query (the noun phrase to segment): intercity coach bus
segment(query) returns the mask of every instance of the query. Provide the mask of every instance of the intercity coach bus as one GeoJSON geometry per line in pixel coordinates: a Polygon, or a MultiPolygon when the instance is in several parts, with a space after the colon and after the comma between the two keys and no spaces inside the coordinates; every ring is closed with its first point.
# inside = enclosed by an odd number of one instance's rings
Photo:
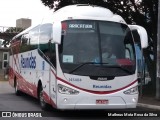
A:
{"type": "Polygon", "coordinates": [[[75,5],[67,6],[58,10],[53,14],[53,18],[36,26],[28,28],[14,37],[11,42],[11,52],[9,66],[9,83],[15,88],[15,92],[17,95],[23,92],[35,97],[40,100],[41,109],[46,109],[48,105],[52,105],[55,108],[64,110],[67,109],[119,109],[136,108],[138,97],[137,65],[136,59],[135,48],[134,44],[135,42],[133,31],[137,31],[138,34],[141,41],[141,47],[145,49],[148,45],[147,35],[146,31],[143,27],[136,25],[128,25],[121,16],[114,14],[109,10],[102,7],[90,5],[83,5],[75,5]]]}

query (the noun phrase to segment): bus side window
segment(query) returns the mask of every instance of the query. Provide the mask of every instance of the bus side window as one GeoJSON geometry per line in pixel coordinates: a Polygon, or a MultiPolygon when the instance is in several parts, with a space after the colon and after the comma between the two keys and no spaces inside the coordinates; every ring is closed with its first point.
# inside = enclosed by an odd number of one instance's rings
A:
{"type": "Polygon", "coordinates": [[[44,24],[40,26],[39,40],[40,45],[41,44],[48,43],[49,41],[50,39],[51,41],[52,35],[52,24],[48,23],[46,24],[44,24]]]}
{"type": "Polygon", "coordinates": [[[55,44],[54,44],[49,41],[52,39],[52,24],[48,23],[47,24],[43,24],[40,26],[39,41],[39,49],[43,52],[45,56],[49,58],[51,63],[55,66],[53,67],[56,67],[56,55],[55,48],[55,44]]]}
{"type": "Polygon", "coordinates": [[[23,35],[22,34],[21,43],[20,52],[25,52],[30,50],[29,42],[30,42],[29,34],[27,33],[23,35]]]}
{"type": "Polygon", "coordinates": [[[11,46],[11,47],[10,51],[11,49],[10,54],[11,56],[13,53],[13,55],[18,53],[20,48],[21,36],[18,37],[14,39],[13,41],[12,39],[11,46]]]}
{"type": "Polygon", "coordinates": [[[52,37],[51,38],[52,33],[51,35],[52,31],[52,24],[46,23],[48,24],[43,24],[40,26],[39,41],[39,49],[43,52],[44,51],[46,51],[44,52],[49,51],[49,47],[48,43],[49,43],[52,37]]]}
{"type": "Polygon", "coordinates": [[[30,43],[29,41],[30,49],[31,50],[33,50],[38,48],[39,41],[38,43],[39,37],[39,30],[40,26],[39,25],[29,31],[30,43]]]}

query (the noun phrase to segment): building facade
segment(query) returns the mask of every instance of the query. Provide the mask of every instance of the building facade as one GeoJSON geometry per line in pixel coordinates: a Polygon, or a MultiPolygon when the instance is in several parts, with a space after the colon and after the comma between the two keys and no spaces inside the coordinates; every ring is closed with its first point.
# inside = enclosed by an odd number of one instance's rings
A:
{"type": "Polygon", "coordinates": [[[22,19],[17,19],[16,22],[16,27],[25,29],[31,26],[31,19],[25,18],[20,18],[22,19]]]}

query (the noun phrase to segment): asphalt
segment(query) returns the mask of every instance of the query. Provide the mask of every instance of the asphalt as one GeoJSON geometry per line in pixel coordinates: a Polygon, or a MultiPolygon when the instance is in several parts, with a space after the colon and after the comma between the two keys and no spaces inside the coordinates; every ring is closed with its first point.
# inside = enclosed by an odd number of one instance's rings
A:
{"type": "MultiPolygon", "coordinates": [[[[160,110],[160,99],[156,99],[156,97],[150,96],[151,97],[147,96],[141,96],[143,97],[139,97],[139,98],[137,106],[140,107],[146,108],[154,110],[160,110]]],[[[8,80],[4,79],[0,79],[0,82],[8,82],[8,80]]]]}
{"type": "Polygon", "coordinates": [[[139,97],[138,103],[137,106],[151,109],[156,110],[160,110],[160,99],[156,99],[156,97],[150,96],[141,96],[143,97],[139,97]]]}

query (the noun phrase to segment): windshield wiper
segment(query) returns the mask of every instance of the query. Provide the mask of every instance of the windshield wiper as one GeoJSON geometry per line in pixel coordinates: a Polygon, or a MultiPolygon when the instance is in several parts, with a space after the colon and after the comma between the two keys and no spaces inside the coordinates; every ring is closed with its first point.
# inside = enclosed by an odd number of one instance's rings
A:
{"type": "Polygon", "coordinates": [[[101,64],[99,65],[105,64],[109,64],[107,63],[101,63],[89,62],[86,62],[82,63],[69,72],[71,74],[72,73],[83,66],[89,64],[101,64]]]}
{"type": "Polygon", "coordinates": [[[131,74],[133,73],[129,70],[125,68],[120,65],[113,65],[109,66],[106,67],[116,68],[119,68],[126,72],[130,74],[131,74]]]}
{"type": "MultiPolygon", "coordinates": [[[[82,63],[69,72],[70,74],[77,70],[85,65],[90,64],[101,64],[99,65],[108,64],[110,63],[101,63],[89,62],[86,62],[82,63]]],[[[119,68],[126,72],[130,74],[131,74],[133,73],[129,70],[119,65],[110,65],[108,66],[108,65],[104,67],[118,68],[119,68]]]]}

